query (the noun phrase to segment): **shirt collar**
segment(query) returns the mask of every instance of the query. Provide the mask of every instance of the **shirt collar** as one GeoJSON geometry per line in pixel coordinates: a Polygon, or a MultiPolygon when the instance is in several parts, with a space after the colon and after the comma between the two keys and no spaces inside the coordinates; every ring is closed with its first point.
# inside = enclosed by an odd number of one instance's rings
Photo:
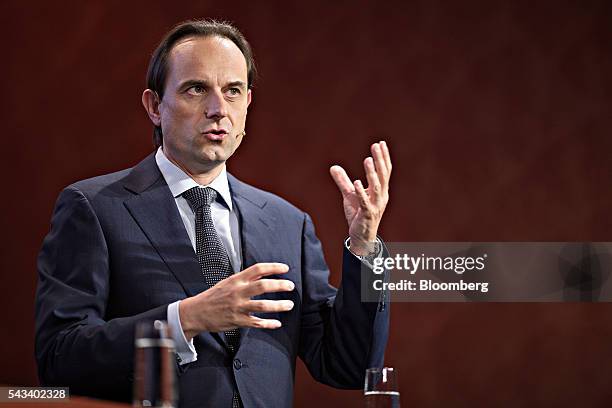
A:
{"type": "Polygon", "coordinates": [[[227,176],[226,166],[224,164],[220,173],[211,183],[205,186],[199,184],[181,169],[169,160],[164,153],[161,147],[157,151],[155,157],[156,162],[171,192],[175,198],[179,197],[186,191],[194,187],[210,187],[217,191],[223,199],[231,212],[232,210],[232,203],[227,176]]]}

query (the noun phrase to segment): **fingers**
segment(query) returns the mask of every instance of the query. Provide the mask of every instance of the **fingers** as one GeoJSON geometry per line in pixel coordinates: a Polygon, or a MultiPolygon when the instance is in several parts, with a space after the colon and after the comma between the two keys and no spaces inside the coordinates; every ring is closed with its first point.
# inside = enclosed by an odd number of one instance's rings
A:
{"type": "Polygon", "coordinates": [[[364,166],[366,174],[366,178],[368,182],[368,189],[370,193],[371,198],[375,200],[379,198],[381,191],[381,184],[380,179],[374,164],[374,160],[370,157],[369,157],[364,160],[364,166]]]}
{"type": "Polygon", "coordinates": [[[201,331],[217,332],[237,327],[251,327],[273,329],[282,326],[279,321],[271,319],[262,319],[251,316],[252,313],[286,312],[293,308],[293,303],[289,300],[271,300],[263,299],[253,300],[251,297],[267,293],[293,291],[296,285],[291,281],[286,279],[264,279],[265,276],[283,274],[289,271],[288,265],[280,263],[258,263],[219,282],[211,288],[181,302],[181,325],[185,333],[191,338],[201,331]]]}
{"type": "MultiPolygon", "coordinates": [[[[364,160],[364,167],[368,184],[368,189],[376,195],[380,194],[384,189],[388,188],[388,183],[391,171],[391,161],[388,147],[385,140],[371,145],[371,149],[372,157],[369,157],[364,160]]],[[[354,193],[356,192],[354,183],[352,183],[345,170],[339,166],[335,165],[330,168],[330,174],[343,195],[354,193]]]]}
{"type": "Polygon", "coordinates": [[[239,325],[241,327],[248,327],[266,329],[273,329],[280,328],[282,324],[279,320],[273,319],[265,319],[249,314],[250,313],[264,313],[283,312],[290,311],[294,305],[292,301],[288,300],[281,300],[277,301],[269,300],[251,300],[246,304],[245,311],[246,315],[239,325]]]}
{"type": "Polygon", "coordinates": [[[282,325],[280,321],[275,319],[264,319],[254,316],[248,316],[243,324],[241,324],[241,327],[247,327],[265,329],[276,329],[281,327],[282,325]]]}
{"type": "Polygon", "coordinates": [[[261,279],[256,281],[250,282],[248,286],[244,290],[243,294],[247,297],[251,297],[259,295],[266,293],[281,292],[285,292],[292,291],[295,287],[294,283],[288,280],[282,279],[261,279]]]}
{"type": "Polygon", "coordinates": [[[361,181],[357,179],[354,183],[355,191],[361,207],[366,211],[369,207],[369,199],[361,181]]]}
{"type": "Polygon", "coordinates": [[[387,160],[385,159],[384,146],[387,145],[383,142],[372,144],[371,149],[372,155],[375,169],[382,187],[386,188],[388,184],[390,170],[387,167],[387,160]]]}
{"type": "Polygon", "coordinates": [[[238,278],[242,278],[250,281],[257,280],[265,276],[285,273],[289,271],[288,265],[281,263],[258,263],[232,276],[234,276],[238,278]]]}
{"type": "Polygon", "coordinates": [[[294,303],[290,300],[251,300],[245,305],[245,310],[250,313],[263,313],[284,312],[289,311],[293,309],[294,303]]]}
{"type": "Polygon", "coordinates": [[[280,263],[258,263],[235,275],[237,277],[239,276],[245,279],[248,283],[243,290],[243,294],[247,297],[251,297],[266,293],[289,291],[292,291],[295,287],[295,285],[292,281],[284,279],[261,279],[266,276],[284,273],[289,271],[288,265],[280,263]]]}
{"type": "Polygon", "coordinates": [[[382,150],[384,161],[385,161],[387,170],[389,175],[391,174],[392,166],[390,155],[390,153],[386,142],[381,140],[380,145],[382,145],[382,150]]]}
{"type": "MultiPolygon", "coordinates": [[[[246,304],[245,311],[247,313],[263,313],[286,312],[293,309],[294,303],[290,300],[251,300],[246,304]]],[[[258,328],[273,329],[281,327],[281,322],[275,319],[263,319],[249,314],[241,326],[258,328]]]]}
{"type": "Polygon", "coordinates": [[[336,184],[343,195],[348,194],[353,192],[354,190],[352,183],[345,170],[339,166],[335,165],[330,168],[330,173],[336,184]]]}
{"type": "Polygon", "coordinates": [[[372,144],[370,149],[376,168],[380,175],[384,175],[387,173],[386,162],[384,159],[383,155],[382,142],[372,144]]]}

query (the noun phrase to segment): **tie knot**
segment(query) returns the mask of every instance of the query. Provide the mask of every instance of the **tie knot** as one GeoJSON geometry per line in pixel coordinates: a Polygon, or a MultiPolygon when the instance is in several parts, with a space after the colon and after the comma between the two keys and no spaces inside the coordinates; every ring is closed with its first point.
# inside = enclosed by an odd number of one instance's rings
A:
{"type": "Polygon", "coordinates": [[[198,209],[205,206],[209,206],[216,200],[217,192],[212,188],[208,187],[204,188],[198,187],[193,187],[182,194],[187,201],[194,212],[198,209]]]}

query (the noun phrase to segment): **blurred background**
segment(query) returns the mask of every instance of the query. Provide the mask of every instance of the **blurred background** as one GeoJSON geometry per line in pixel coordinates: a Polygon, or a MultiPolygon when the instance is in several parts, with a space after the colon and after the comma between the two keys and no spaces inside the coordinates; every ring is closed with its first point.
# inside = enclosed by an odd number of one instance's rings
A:
{"type": "MultiPolygon", "coordinates": [[[[353,178],[364,178],[362,163],[372,142],[384,139],[390,144],[394,167],[390,201],[380,232],[386,241],[612,241],[612,160],[612,1],[327,1],[311,0],[298,2],[206,1],[173,2],[137,1],[1,2],[0,17],[3,44],[0,68],[3,178],[0,302],[3,317],[0,344],[0,384],[37,385],[33,351],[36,256],[46,233],[55,199],[62,188],[73,181],[133,166],[152,151],[151,125],[140,103],[149,56],[165,32],[178,22],[190,18],[212,17],[233,21],[251,42],[261,75],[255,89],[247,126],[248,135],[227,168],[240,179],[279,194],[312,215],[335,282],[340,282],[341,244],[347,233],[340,196],[327,171],[332,164],[342,164],[353,178]]],[[[386,363],[399,371],[402,405],[411,407],[530,406],[608,406],[612,393],[612,306],[608,304],[473,304],[397,303],[392,305],[392,323],[386,363]]],[[[361,406],[361,392],[335,390],[314,382],[300,362],[296,378],[295,406],[361,406]]]]}

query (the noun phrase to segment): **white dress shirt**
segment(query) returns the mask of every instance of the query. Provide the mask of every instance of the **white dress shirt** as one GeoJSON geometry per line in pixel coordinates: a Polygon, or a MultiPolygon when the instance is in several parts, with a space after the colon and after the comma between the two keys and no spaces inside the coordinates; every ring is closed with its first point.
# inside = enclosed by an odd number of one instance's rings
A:
{"type": "MultiPolygon", "coordinates": [[[[180,215],[195,252],[196,248],[195,229],[195,215],[186,199],[181,195],[186,191],[194,187],[210,187],[217,191],[222,200],[217,200],[211,204],[211,214],[216,231],[229,256],[233,271],[238,273],[242,268],[242,261],[238,220],[236,212],[233,206],[225,166],[221,170],[220,174],[207,186],[200,185],[167,158],[160,147],[155,156],[156,162],[175,200],[180,215]]],[[[193,340],[187,341],[180,323],[179,306],[180,300],[169,305],[167,313],[167,319],[170,326],[180,364],[184,364],[197,360],[197,353],[193,344],[193,340]]]]}

